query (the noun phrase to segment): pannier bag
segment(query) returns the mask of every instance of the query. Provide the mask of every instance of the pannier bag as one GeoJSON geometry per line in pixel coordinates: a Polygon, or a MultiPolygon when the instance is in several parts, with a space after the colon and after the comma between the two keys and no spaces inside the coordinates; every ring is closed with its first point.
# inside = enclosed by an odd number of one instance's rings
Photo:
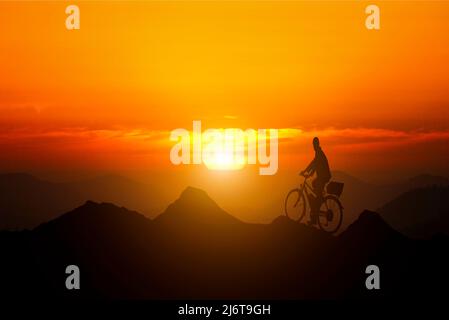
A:
{"type": "Polygon", "coordinates": [[[326,192],[329,194],[335,195],[335,196],[339,197],[342,193],[344,185],[344,183],[333,181],[332,181],[328,183],[326,187],[326,192]]]}

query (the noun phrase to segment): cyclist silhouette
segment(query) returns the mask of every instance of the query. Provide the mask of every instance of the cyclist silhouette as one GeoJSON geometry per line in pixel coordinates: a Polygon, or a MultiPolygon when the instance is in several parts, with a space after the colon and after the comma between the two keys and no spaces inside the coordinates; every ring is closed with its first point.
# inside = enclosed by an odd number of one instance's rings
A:
{"type": "MultiPolygon", "coordinates": [[[[311,212],[310,217],[309,225],[314,225],[317,223],[320,206],[323,201],[323,192],[326,185],[331,179],[331,175],[327,158],[320,146],[320,143],[318,137],[313,137],[313,147],[315,151],[315,157],[305,170],[303,170],[300,174],[306,177],[316,174],[316,179],[312,182],[312,186],[317,197],[314,199],[310,199],[311,212]]],[[[312,195],[309,197],[314,198],[312,195]]]]}

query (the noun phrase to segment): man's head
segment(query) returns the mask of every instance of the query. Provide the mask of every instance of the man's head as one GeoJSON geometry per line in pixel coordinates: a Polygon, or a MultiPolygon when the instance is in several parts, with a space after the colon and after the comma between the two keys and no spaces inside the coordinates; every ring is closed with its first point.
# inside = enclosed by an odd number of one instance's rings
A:
{"type": "Polygon", "coordinates": [[[316,151],[320,148],[320,144],[319,139],[318,137],[314,137],[313,140],[313,146],[315,151],[316,151]]]}

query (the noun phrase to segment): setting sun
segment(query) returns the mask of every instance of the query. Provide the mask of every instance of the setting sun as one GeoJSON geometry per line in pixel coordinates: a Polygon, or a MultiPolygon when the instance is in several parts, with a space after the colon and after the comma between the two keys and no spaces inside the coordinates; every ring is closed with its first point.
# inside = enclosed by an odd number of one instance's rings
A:
{"type": "MultiPolygon", "coordinates": [[[[221,129],[215,131],[214,137],[214,141],[208,143],[204,148],[203,161],[207,168],[211,170],[238,170],[244,168],[247,158],[245,155],[248,151],[248,148],[245,144],[245,136],[238,130],[240,129],[230,128],[225,130],[221,129]]],[[[252,143],[255,143],[253,136],[247,136],[246,140],[253,139],[252,143]]],[[[210,138],[206,138],[206,144],[210,138]]]]}
{"type": "Polygon", "coordinates": [[[244,168],[244,161],[239,161],[235,152],[228,150],[224,150],[208,157],[206,157],[203,161],[207,168],[211,170],[238,170],[244,168]]]}
{"type": "Polygon", "coordinates": [[[244,130],[237,128],[206,129],[203,133],[201,121],[196,120],[192,122],[193,129],[192,133],[183,128],[178,128],[172,131],[170,135],[170,141],[176,141],[170,152],[170,159],[173,165],[188,164],[199,164],[204,163],[208,169],[215,170],[235,170],[243,168],[247,164],[260,164],[259,173],[262,175],[274,175],[278,169],[278,129],[248,129],[244,130]]]}

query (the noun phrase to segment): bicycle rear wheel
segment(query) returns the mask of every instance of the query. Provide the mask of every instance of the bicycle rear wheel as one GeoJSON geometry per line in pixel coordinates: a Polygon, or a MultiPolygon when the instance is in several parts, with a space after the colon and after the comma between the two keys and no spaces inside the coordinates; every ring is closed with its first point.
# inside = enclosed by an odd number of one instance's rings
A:
{"type": "Polygon", "coordinates": [[[323,203],[321,204],[319,217],[318,222],[320,228],[324,231],[332,234],[338,231],[342,223],[343,215],[343,208],[339,200],[336,196],[330,195],[326,195],[324,199],[323,203]]]}
{"type": "Polygon", "coordinates": [[[296,188],[291,190],[288,194],[285,200],[284,207],[285,215],[289,218],[295,221],[300,222],[304,216],[306,211],[306,203],[304,195],[300,189],[296,188]]]}

